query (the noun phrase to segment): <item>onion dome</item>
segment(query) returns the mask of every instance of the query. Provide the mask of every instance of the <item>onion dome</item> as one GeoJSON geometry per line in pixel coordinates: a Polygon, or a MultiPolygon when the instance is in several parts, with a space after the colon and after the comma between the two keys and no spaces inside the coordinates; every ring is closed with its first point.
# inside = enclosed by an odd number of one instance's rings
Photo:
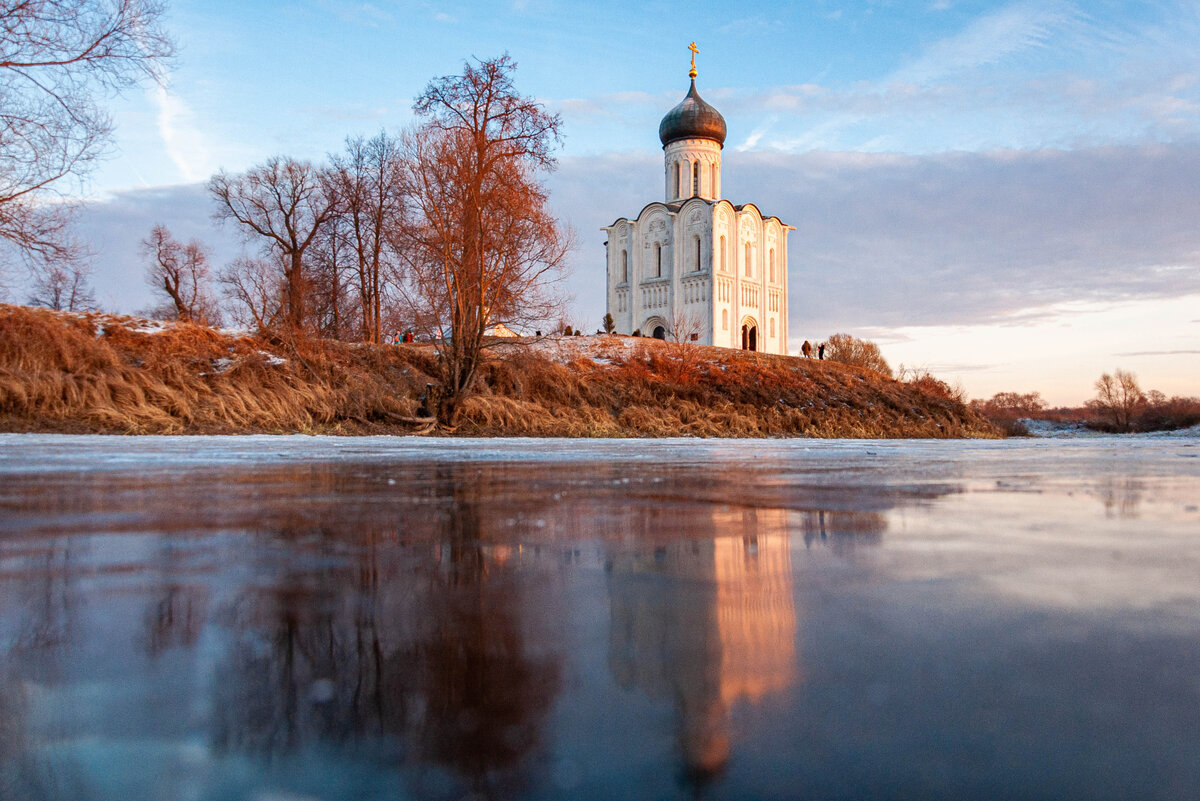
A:
{"type": "Polygon", "coordinates": [[[727,133],[726,123],[722,115],[712,106],[702,99],[696,89],[695,80],[693,76],[690,90],[682,102],[665,115],[660,124],[659,135],[664,147],[674,141],[691,138],[709,139],[723,146],[727,133]]]}

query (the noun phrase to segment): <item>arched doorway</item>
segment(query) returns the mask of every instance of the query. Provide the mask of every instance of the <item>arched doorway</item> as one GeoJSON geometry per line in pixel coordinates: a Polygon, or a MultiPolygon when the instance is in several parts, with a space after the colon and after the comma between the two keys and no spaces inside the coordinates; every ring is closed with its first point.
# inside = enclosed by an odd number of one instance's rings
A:
{"type": "Polygon", "coordinates": [[[661,316],[652,316],[644,322],[641,328],[644,336],[648,336],[662,340],[666,339],[668,330],[666,321],[661,316]]]}
{"type": "Polygon", "coordinates": [[[757,351],[757,326],[753,320],[747,319],[743,324],[741,329],[742,337],[742,350],[757,351]]]}

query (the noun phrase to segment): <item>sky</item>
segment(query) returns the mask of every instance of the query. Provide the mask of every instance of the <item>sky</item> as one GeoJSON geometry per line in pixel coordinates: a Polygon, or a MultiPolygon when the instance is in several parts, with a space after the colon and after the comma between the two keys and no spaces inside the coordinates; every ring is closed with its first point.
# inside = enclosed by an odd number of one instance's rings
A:
{"type": "Polygon", "coordinates": [[[734,204],[750,202],[796,228],[789,237],[791,349],[841,331],[875,340],[892,366],[926,369],[981,399],[1000,391],[1039,392],[1052,404],[1082,404],[1102,371],[1132,370],[1144,389],[1200,396],[1200,40],[1200,4],[1193,2],[971,2],[955,0],[714,3],[529,0],[487,3],[171,0],[167,22],[181,49],[167,84],[130,91],[110,104],[117,131],[112,155],[78,192],[86,199],[78,231],[94,252],[98,298],[106,309],[132,313],[151,305],[137,243],[160,221],[178,237],[204,240],[223,264],[243,248],[235,231],[217,225],[204,184],[216,170],[241,171],[277,154],[321,161],[352,135],[399,130],[412,121],[411,101],[433,77],[461,72],[464,59],[510,54],[517,63],[516,87],[563,117],[557,171],[544,177],[555,213],[578,232],[568,283],[574,325],[594,331],[604,313],[604,226],[663,197],[658,121],[688,90],[689,42],[697,42],[698,89],[727,119],[722,189],[734,204]]]}

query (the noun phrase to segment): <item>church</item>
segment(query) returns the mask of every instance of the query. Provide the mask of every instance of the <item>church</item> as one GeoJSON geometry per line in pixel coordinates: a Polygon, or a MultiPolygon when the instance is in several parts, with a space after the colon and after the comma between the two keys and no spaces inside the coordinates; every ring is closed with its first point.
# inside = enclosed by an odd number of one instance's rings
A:
{"type": "Polygon", "coordinates": [[[666,114],[658,129],[664,152],[665,200],[648,203],[634,219],[620,218],[607,228],[607,308],[619,333],[639,332],[643,335],[786,355],[788,334],[787,291],[787,233],[794,228],[773,217],[765,217],[754,204],[735,205],[721,197],[721,155],[727,131],[724,116],[701,98],[696,88],[695,46],[692,42],[691,87],[684,99],[666,114]]]}

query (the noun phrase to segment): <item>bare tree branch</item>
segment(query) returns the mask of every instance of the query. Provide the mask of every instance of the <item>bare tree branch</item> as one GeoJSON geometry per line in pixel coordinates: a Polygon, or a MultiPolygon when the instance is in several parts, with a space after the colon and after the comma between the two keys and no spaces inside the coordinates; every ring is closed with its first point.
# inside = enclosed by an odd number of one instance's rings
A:
{"type": "Polygon", "coordinates": [[[165,5],[157,0],[22,0],[0,4],[0,239],[8,243],[8,250],[30,265],[71,262],[81,255],[70,239],[68,228],[71,206],[60,203],[65,179],[85,177],[111,140],[112,124],[96,98],[110,96],[143,79],[160,79],[175,48],[161,25],[165,5]]]}
{"type": "Polygon", "coordinates": [[[151,314],[156,317],[214,325],[219,323],[219,312],[207,286],[210,268],[208,249],[195,239],[185,245],[174,238],[166,227],[159,223],[142,243],[142,252],[149,260],[146,273],[147,282],[156,292],[166,295],[167,305],[152,310],[151,314]]]}
{"type": "Polygon", "coordinates": [[[331,156],[330,183],[335,199],[335,209],[346,233],[346,243],[354,256],[356,286],[361,317],[361,339],[377,343],[381,340],[385,275],[395,272],[394,265],[389,263],[394,254],[387,244],[388,233],[401,224],[404,206],[403,184],[404,174],[400,140],[382,131],[368,141],[361,137],[347,139],[344,153],[331,156]]]}
{"type": "Polygon", "coordinates": [[[265,240],[265,247],[281,256],[284,320],[294,331],[301,331],[309,322],[306,306],[307,282],[304,266],[305,253],[334,213],[334,194],[329,190],[327,173],[309,162],[283,157],[273,157],[263,164],[239,175],[231,175],[223,171],[213,176],[208,188],[218,203],[216,218],[238,222],[247,241],[265,240]]]}
{"type": "Polygon", "coordinates": [[[84,262],[73,260],[63,262],[41,263],[36,265],[31,274],[32,292],[28,300],[31,305],[41,306],[60,311],[88,311],[96,309],[96,297],[90,284],[91,270],[84,262]]]}

